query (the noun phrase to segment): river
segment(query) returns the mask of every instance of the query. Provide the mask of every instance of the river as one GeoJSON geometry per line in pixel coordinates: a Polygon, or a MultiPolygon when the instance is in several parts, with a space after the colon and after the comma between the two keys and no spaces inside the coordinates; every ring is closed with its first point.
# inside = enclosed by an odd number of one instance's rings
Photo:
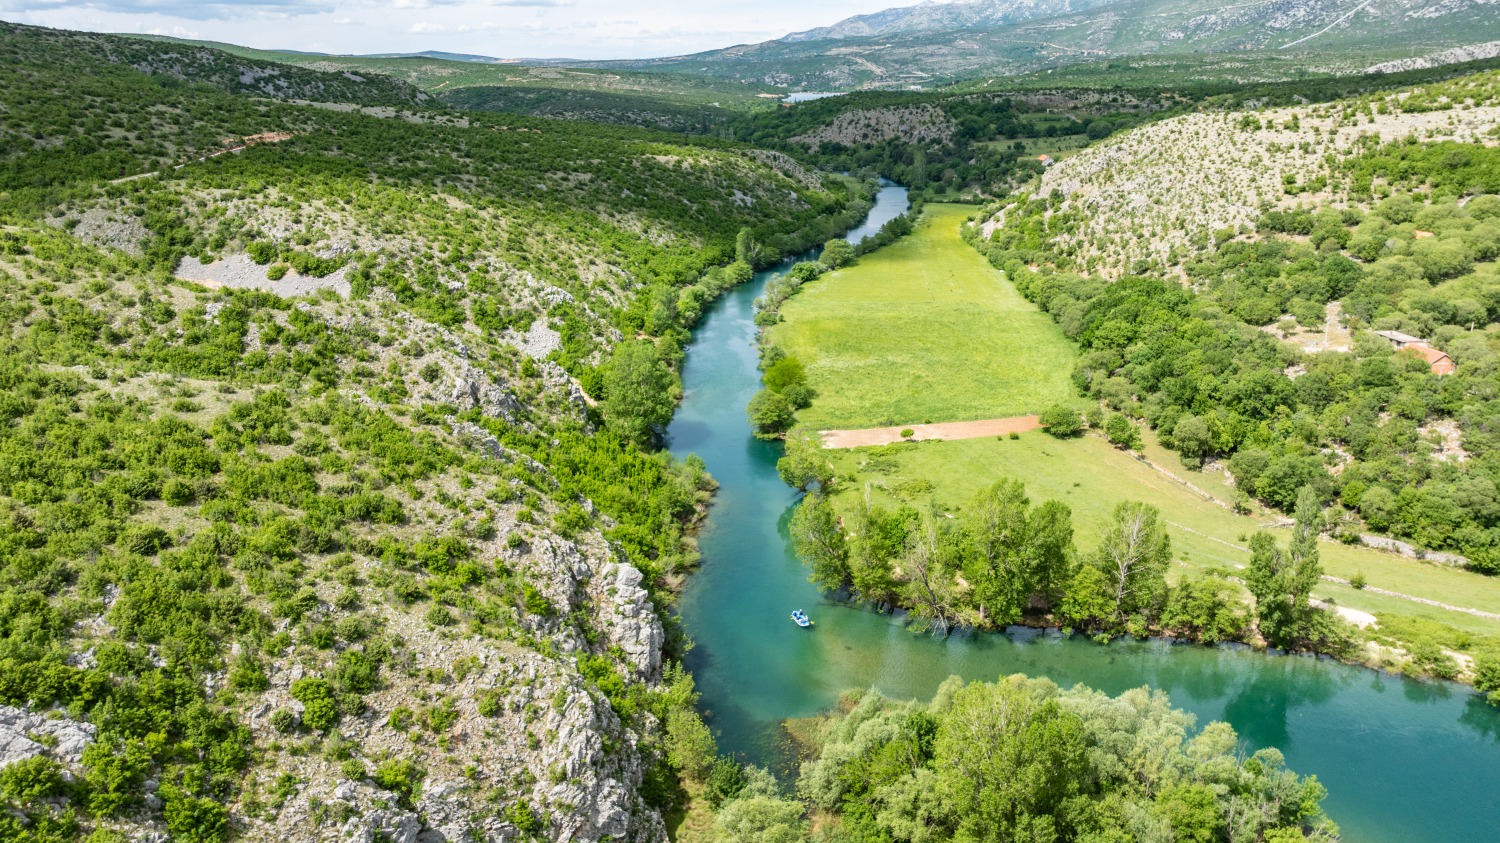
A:
{"type": "MultiPolygon", "coordinates": [[[[1249,750],[1275,745],[1299,774],[1316,774],[1330,792],[1323,806],[1351,842],[1500,841],[1500,715],[1466,688],[1448,683],[1421,683],[1320,658],[1268,656],[1242,647],[1205,647],[1153,641],[1119,641],[1106,645],[1029,630],[938,638],[910,632],[898,617],[822,599],[790,549],[786,525],[798,497],[775,473],[779,444],[754,440],[743,409],[759,385],[752,304],[767,280],[789,269],[788,261],[725,295],[706,313],[688,348],[684,372],[685,398],[667,434],[674,455],[701,455],[720,487],[700,542],[704,564],[690,579],[679,606],[683,623],[696,645],[687,658],[721,748],[766,765],[780,762],[779,721],[827,710],[845,689],[872,687],[894,697],[927,699],[948,675],[988,680],[1016,672],[1049,677],[1064,686],[1080,683],[1114,694],[1143,684],[1168,692],[1175,706],[1196,713],[1200,725],[1216,719],[1232,723],[1249,750]],[[817,623],[812,630],[800,630],[787,619],[793,608],[805,608],[817,623]]],[[[906,208],[906,190],[891,185],[882,190],[868,221],[847,236],[854,243],[906,208]]]]}

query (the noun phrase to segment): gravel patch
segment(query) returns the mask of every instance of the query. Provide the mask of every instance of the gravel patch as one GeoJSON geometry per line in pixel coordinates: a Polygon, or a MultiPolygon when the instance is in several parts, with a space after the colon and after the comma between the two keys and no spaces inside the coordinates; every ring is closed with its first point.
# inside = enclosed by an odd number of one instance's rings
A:
{"type": "Polygon", "coordinates": [[[511,330],[506,330],[505,341],[513,345],[529,357],[536,359],[543,359],[553,351],[562,348],[560,334],[551,328],[541,319],[532,322],[527,332],[521,333],[511,330]]]}
{"type": "Polygon", "coordinates": [[[63,227],[68,220],[77,220],[71,232],[75,237],[91,245],[108,247],[134,255],[142,254],[142,246],[152,235],[135,216],[121,212],[113,212],[95,206],[77,216],[48,219],[48,223],[56,227],[63,227]]]}
{"type": "Polygon", "coordinates": [[[304,276],[294,270],[288,270],[285,276],[277,280],[268,279],[266,272],[269,267],[257,264],[245,254],[231,256],[206,264],[191,256],[184,258],[175,272],[177,277],[214,288],[251,289],[269,292],[284,297],[307,296],[325,289],[332,290],[347,300],[350,294],[350,284],[346,277],[350,267],[345,266],[325,277],[304,276]]]}

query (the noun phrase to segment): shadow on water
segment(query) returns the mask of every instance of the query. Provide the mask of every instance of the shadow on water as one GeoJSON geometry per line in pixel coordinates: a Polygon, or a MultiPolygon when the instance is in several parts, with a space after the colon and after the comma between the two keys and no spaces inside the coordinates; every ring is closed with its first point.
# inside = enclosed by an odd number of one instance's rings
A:
{"type": "MultiPolygon", "coordinates": [[[[1500,840],[1500,714],[1459,686],[1416,682],[1322,659],[1268,656],[1241,646],[1207,647],[1156,640],[1121,640],[1105,645],[1051,631],[1015,630],[998,634],[958,633],[943,639],[912,631],[903,616],[819,594],[789,549],[785,526],[797,494],[780,481],[775,468],[779,445],[753,440],[743,408],[760,385],[754,349],[753,301],[769,278],[790,268],[789,261],[722,297],[705,315],[688,350],[684,376],[686,397],[667,435],[674,455],[700,455],[721,486],[701,539],[702,568],[690,578],[679,605],[682,621],[696,645],[687,658],[722,750],[786,771],[791,767],[782,721],[828,710],[843,691],[873,687],[895,698],[928,698],[949,674],[983,681],[1016,672],[1049,677],[1065,688],[1080,683],[1112,695],[1143,686],[1161,689],[1202,724],[1224,719],[1236,728],[1249,751],[1275,745],[1294,771],[1317,775],[1330,792],[1324,806],[1351,840],[1375,842],[1500,840]],[[817,623],[812,630],[798,629],[787,617],[792,608],[805,608],[817,623]]],[[[886,186],[870,219],[849,237],[857,240],[906,208],[904,189],[886,186]]]]}

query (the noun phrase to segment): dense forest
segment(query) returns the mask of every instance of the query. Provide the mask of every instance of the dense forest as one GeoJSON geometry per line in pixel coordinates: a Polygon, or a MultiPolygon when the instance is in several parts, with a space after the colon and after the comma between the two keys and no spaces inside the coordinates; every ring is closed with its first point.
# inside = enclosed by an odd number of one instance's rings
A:
{"type": "Polygon", "coordinates": [[[1286,769],[1280,752],[1268,748],[1246,757],[1232,727],[1215,722],[1194,733],[1192,716],[1171,708],[1165,694],[1138,689],[1114,698],[1079,686],[1064,692],[1050,681],[1016,675],[988,683],[947,680],[930,703],[894,702],[873,691],[851,696],[843,712],[797,728],[812,745],[812,757],[803,764],[795,799],[781,793],[763,770],[718,777],[719,823],[731,840],[804,840],[810,830],[803,816],[810,804],[822,840],[837,841],[1045,840],[1049,841],[1164,840],[1191,841],[1292,841],[1337,839],[1337,827],[1322,814],[1323,786],[1286,769]]]}
{"type": "Polygon", "coordinates": [[[733,136],[759,146],[786,151],[825,170],[841,172],[872,172],[908,186],[919,197],[996,196],[1044,168],[1034,154],[1027,155],[1027,141],[1075,135],[1083,145],[1150,118],[1163,104],[1133,95],[1103,96],[983,94],[954,95],[907,92],[863,92],[813,100],[777,110],[753,112],[732,125],[733,136]]]}

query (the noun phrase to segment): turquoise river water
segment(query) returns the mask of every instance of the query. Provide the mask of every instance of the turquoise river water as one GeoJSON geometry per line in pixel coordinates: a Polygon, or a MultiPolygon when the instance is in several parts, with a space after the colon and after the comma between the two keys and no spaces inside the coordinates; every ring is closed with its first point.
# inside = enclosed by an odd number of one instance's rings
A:
{"type": "MultiPolygon", "coordinates": [[[[679,456],[699,454],[720,485],[701,543],[703,567],[690,578],[679,608],[687,631],[697,644],[687,658],[722,749],[766,765],[780,762],[780,720],[826,711],[845,689],[873,687],[893,697],[927,699],[948,675],[989,680],[1015,672],[1048,677],[1066,687],[1078,682],[1113,694],[1144,684],[1167,692],[1176,706],[1196,713],[1200,724],[1223,719],[1234,726],[1249,750],[1278,746],[1296,772],[1316,774],[1330,791],[1324,807],[1352,842],[1500,841],[1500,715],[1464,687],[1443,683],[1421,683],[1319,658],[1270,656],[1241,647],[1212,648],[1155,641],[1119,641],[1106,645],[1029,630],[938,638],[909,631],[899,617],[822,598],[790,550],[786,526],[798,494],[781,482],[774,468],[780,445],[753,439],[743,408],[759,387],[752,305],[767,279],[790,268],[789,262],[728,293],[705,315],[688,350],[684,373],[685,398],[669,430],[670,449],[679,456]],[[817,622],[812,630],[797,629],[787,618],[793,608],[805,608],[817,622]]],[[[854,242],[906,208],[906,190],[888,185],[868,220],[848,236],[854,242]]]]}

